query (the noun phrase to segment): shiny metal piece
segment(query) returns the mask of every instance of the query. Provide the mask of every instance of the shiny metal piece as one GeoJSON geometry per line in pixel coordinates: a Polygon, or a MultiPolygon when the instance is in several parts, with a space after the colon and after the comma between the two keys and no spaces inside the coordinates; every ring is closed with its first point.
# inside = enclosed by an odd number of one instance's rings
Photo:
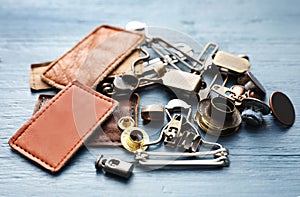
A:
{"type": "MultiPolygon", "coordinates": [[[[150,39],[149,39],[147,44],[160,56],[163,57],[163,55],[158,52],[160,51],[156,51],[158,50],[154,48],[153,44],[157,44],[168,52],[172,51],[171,50],[178,54],[182,54],[180,55],[184,56],[184,60],[187,60],[191,62],[194,62],[201,65],[202,63],[193,57],[192,56],[192,55],[182,50],[175,45],[162,38],[158,37],[154,37],[150,39]]],[[[185,64],[187,62],[183,63],[186,66],[190,69],[194,68],[194,66],[193,65],[185,64]]],[[[177,66],[172,64],[173,63],[167,62],[176,69],[180,69],[177,66]]],[[[182,58],[180,58],[181,60],[180,59],[181,63],[182,58]]]]}
{"type": "Polygon", "coordinates": [[[254,98],[262,100],[260,99],[262,99],[260,95],[254,91],[252,90],[247,90],[245,93],[246,98],[254,98]]]}
{"type": "Polygon", "coordinates": [[[179,114],[175,114],[167,125],[163,128],[164,138],[164,142],[166,146],[175,148],[178,143],[179,137],[178,139],[179,134],[181,131],[181,129],[183,118],[184,117],[179,114]]]}
{"type": "Polygon", "coordinates": [[[97,160],[96,159],[95,166],[97,170],[102,170],[102,168],[105,172],[109,173],[128,179],[131,175],[134,168],[134,164],[133,163],[129,163],[115,158],[109,158],[107,159],[102,156],[101,154],[97,160]]]}
{"type": "Polygon", "coordinates": [[[135,69],[137,68],[135,68],[137,64],[138,64],[142,61],[149,59],[150,55],[148,51],[142,47],[139,48],[142,53],[144,53],[144,56],[142,56],[138,58],[133,62],[131,66],[131,70],[132,70],[134,74],[136,74],[135,69]]]}
{"type": "Polygon", "coordinates": [[[177,146],[178,148],[184,150],[182,151],[196,152],[198,148],[202,142],[202,137],[199,135],[191,131],[187,130],[184,131],[179,133],[178,140],[179,138],[177,146]]]}
{"type": "Polygon", "coordinates": [[[138,164],[142,166],[184,166],[205,166],[224,167],[228,167],[229,165],[229,159],[226,157],[222,156],[215,159],[211,159],[203,160],[199,159],[199,160],[159,160],[152,160],[148,159],[138,160],[138,164]]]}
{"type": "Polygon", "coordinates": [[[134,127],[135,126],[135,122],[133,118],[129,116],[125,116],[123,117],[122,117],[119,119],[117,125],[118,123],[118,126],[122,131],[130,127],[134,127]]]}
{"type": "Polygon", "coordinates": [[[214,151],[201,152],[191,153],[166,152],[148,152],[139,150],[135,152],[135,158],[138,164],[145,167],[148,166],[157,166],[161,167],[168,166],[206,166],[225,167],[229,166],[229,161],[228,156],[227,158],[228,153],[226,149],[222,148],[214,151]],[[177,157],[176,160],[172,159],[151,159],[148,157],[153,156],[163,157],[168,156],[168,157],[172,156],[177,157]],[[216,156],[215,157],[215,159],[206,159],[205,157],[209,156],[210,155],[216,156]],[[188,157],[193,157],[193,159],[185,159],[188,157]],[[180,159],[177,159],[181,157],[185,158],[184,160],[180,159]],[[201,157],[196,159],[194,157],[201,157]]]}
{"type": "Polygon", "coordinates": [[[171,111],[177,108],[179,108],[190,109],[191,107],[191,105],[188,105],[185,101],[178,99],[173,99],[169,101],[167,105],[165,105],[165,107],[167,110],[171,110],[171,111]]]}
{"type": "MultiPolygon", "coordinates": [[[[213,85],[218,84],[223,86],[227,83],[228,77],[228,75],[227,74],[224,80],[223,77],[217,66],[213,65],[212,65],[208,67],[210,68],[205,70],[204,69],[204,73],[202,76],[206,84],[206,87],[202,88],[199,92],[198,94],[200,101],[202,100],[210,97],[211,90],[213,86],[213,85]]],[[[204,68],[206,65],[205,63],[204,68]]]]}
{"type": "Polygon", "coordinates": [[[190,152],[160,152],[144,151],[140,149],[135,152],[135,155],[141,158],[146,158],[152,156],[159,156],[178,157],[203,157],[212,156],[216,157],[227,156],[229,155],[229,153],[228,149],[221,147],[215,150],[206,151],[190,152]]]}
{"type": "Polygon", "coordinates": [[[116,76],[113,82],[115,90],[114,92],[121,93],[128,93],[128,91],[135,91],[138,87],[142,87],[156,83],[162,84],[170,88],[171,90],[176,91],[184,91],[181,93],[188,94],[192,92],[196,92],[196,93],[201,89],[202,81],[200,76],[190,73],[179,70],[170,69],[161,77],[153,78],[149,78],[145,77],[139,78],[137,76],[130,74],[125,74],[116,76]],[[146,82],[146,84],[144,83],[142,82],[146,82]],[[151,82],[153,83],[148,83],[151,82]]]}
{"type": "Polygon", "coordinates": [[[201,76],[199,75],[194,74],[178,70],[176,70],[172,69],[168,70],[162,78],[162,84],[172,89],[173,90],[181,90],[185,92],[186,93],[196,92],[197,93],[201,88],[202,83],[201,76]]]}
{"type": "Polygon", "coordinates": [[[250,109],[247,109],[242,112],[241,116],[243,120],[244,121],[249,125],[255,126],[259,126],[263,124],[263,118],[262,113],[258,112],[256,112],[250,109]]]}
{"type": "Polygon", "coordinates": [[[244,94],[240,95],[240,91],[239,91],[229,88],[216,84],[211,88],[211,92],[212,91],[218,94],[223,97],[228,99],[232,101],[236,106],[240,106],[241,105],[244,98],[246,98],[246,95],[244,94]]]}
{"type": "Polygon", "coordinates": [[[280,92],[277,91],[272,93],[269,100],[272,113],[277,120],[282,124],[287,126],[291,126],[294,124],[295,120],[295,110],[293,105],[291,101],[288,97],[288,96],[281,92],[280,92]]]}
{"type": "Polygon", "coordinates": [[[121,75],[117,75],[114,80],[113,82],[114,86],[116,92],[121,93],[128,93],[128,91],[134,92],[139,86],[142,81],[146,82],[160,83],[163,81],[159,78],[154,79],[148,78],[139,78],[134,75],[130,74],[125,74],[121,75]]]}
{"type": "Polygon", "coordinates": [[[145,105],[141,110],[141,116],[143,120],[150,121],[160,121],[164,119],[164,106],[160,105],[145,105]]]}
{"type": "Polygon", "coordinates": [[[196,114],[194,118],[195,121],[204,132],[217,136],[224,136],[229,135],[237,131],[242,121],[241,116],[239,112],[233,103],[228,99],[221,97],[217,97],[210,99],[205,99],[201,101],[198,106],[196,114]]]}
{"type": "MultiPolygon", "coordinates": [[[[111,96],[116,93],[115,92],[115,91],[113,83],[108,82],[104,82],[101,86],[100,92],[105,95],[111,96]]],[[[104,80],[108,81],[113,81],[114,79],[109,77],[104,80]]]]}
{"type": "Polygon", "coordinates": [[[260,100],[259,99],[251,98],[244,98],[242,104],[244,109],[252,109],[254,111],[263,113],[262,114],[262,115],[266,115],[270,113],[270,107],[266,104],[260,100]]]}
{"type": "Polygon", "coordinates": [[[216,52],[217,52],[219,48],[218,44],[213,42],[210,42],[206,44],[204,48],[200,54],[197,59],[200,63],[201,62],[200,67],[196,67],[198,64],[196,61],[193,66],[194,67],[193,69],[198,71],[198,73],[199,71],[201,76],[203,72],[203,71],[207,69],[207,66],[209,65],[205,63],[208,58],[214,56],[216,52]]]}
{"type": "Polygon", "coordinates": [[[244,86],[240,85],[233,85],[230,89],[234,94],[237,99],[241,101],[246,96],[244,96],[246,92],[246,90],[244,86]]]}
{"type": "Polygon", "coordinates": [[[270,107],[259,99],[248,97],[250,98],[247,98],[243,99],[242,104],[244,110],[241,115],[243,120],[249,125],[255,126],[259,126],[263,124],[263,115],[266,115],[270,113],[270,107]]]}
{"type": "Polygon", "coordinates": [[[147,148],[147,146],[142,146],[145,144],[149,142],[149,137],[147,133],[142,129],[137,127],[129,127],[122,132],[121,137],[121,142],[124,148],[130,152],[133,152],[139,149],[146,150],[147,148]]]}
{"type": "Polygon", "coordinates": [[[221,68],[226,69],[233,72],[241,74],[244,73],[249,70],[250,66],[250,65],[249,61],[245,59],[229,53],[222,51],[218,51],[215,56],[213,60],[213,64],[221,68]]]}
{"type": "Polygon", "coordinates": [[[249,81],[245,83],[245,86],[244,84],[246,90],[252,90],[257,93],[260,97],[261,101],[262,100],[265,98],[266,92],[266,91],[263,86],[257,79],[249,70],[246,74],[247,74],[249,81]]]}
{"type": "Polygon", "coordinates": [[[142,146],[149,146],[154,145],[160,143],[163,139],[169,147],[182,149],[182,147],[185,151],[189,151],[196,152],[200,144],[206,146],[211,146],[215,147],[222,148],[221,144],[208,142],[202,138],[200,133],[194,125],[190,121],[190,117],[192,112],[191,105],[189,105],[185,102],[179,99],[173,99],[165,106],[166,110],[165,110],[170,120],[170,122],[162,128],[159,138],[156,140],[145,144],[142,146]],[[170,113],[175,111],[178,109],[182,109],[187,110],[187,115],[183,123],[183,116],[179,114],[174,114],[172,117],[170,113]],[[183,131],[181,128],[182,125],[188,125],[189,129],[183,131]]]}
{"type": "Polygon", "coordinates": [[[169,101],[167,105],[165,107],[166,114],[167,114],[170,120],[168,124],[167,124],[162,128],[161,133],[158,139],[154,141],[147,143],[144,144],[144,146],[148,146],[160,143],[163,140],[167,146],[172,147],[176,147],[180,139],[179,137],[181,131],[181,127],[183,123],[183,116],[179,114],[175,114],[171,117],[171,112],[177,109],[183,108],[184,110],[188,109],[188,112],[186,120],[188,124],[193,125],[189,122],[191,111],[191,105],[189,105],[185,102],[179,99],[174,99],[170,101],[169,101]]]}

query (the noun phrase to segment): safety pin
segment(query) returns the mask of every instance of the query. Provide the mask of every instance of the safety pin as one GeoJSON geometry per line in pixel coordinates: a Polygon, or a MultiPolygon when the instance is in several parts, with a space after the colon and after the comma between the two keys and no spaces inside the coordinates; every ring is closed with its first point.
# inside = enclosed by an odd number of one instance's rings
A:
{"type": "Polygon", "coordinates": [[[162,156],[183,157],[203,157],[212,155],[213,156],[225,156],[229,155],[228,149],[224,148],[218,148],[220,149],[209,151],[205,151],[191,152],[193,153],[187,152],[154,152],[144,151],[140,149],[135,152],[136,156],[142,157],[157,156],[162,156]]]}
{"type": "Polygon", "coordinates": [[[163,160],[143,159],[137,159],[137,163],[142,166],[205,166],[224,167],[228,167],[229,165],[229,160],[226,156],[222,156],[214,159],[207,159],[187,160],[163,160]]]}

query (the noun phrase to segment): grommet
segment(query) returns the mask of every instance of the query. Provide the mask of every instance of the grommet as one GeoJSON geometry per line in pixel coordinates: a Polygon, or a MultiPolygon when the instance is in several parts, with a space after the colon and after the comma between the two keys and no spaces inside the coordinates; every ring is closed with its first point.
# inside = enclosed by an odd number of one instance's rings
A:
{"type": "Polygon", "coordinates": [[[145,144],[149,142],[149,137],[147,133],[142,129],[137,127],[129,127],[122,132],[121,137],[121,142],[124,148],[130,152],[134,152],[139,149],[145,150],[149,147],[146,146],[143,146],[143,144],[145,144]]]}
{"type": "Polygon", "coordinates": [[[118,126],[122,131],[130,127],[134,127],[135,126],[135,122],[133,118],[129,116],[125,116],[123,117],[122,117],[119,119],[117,125],[118,123],[118,126]]]}
{"type": "Polygon", "coordinates": [[[270,107],[275,118],[282,124],[287,126],[291,126],[294,124],[295,120],[295,110],[293,105],[291,101],[288,97],[288,96],[281,92],[277,91],[272,93],[269,100],[270,103],[270,107]]]}
{"type": "Polygon", "coordinates": [[[216,97],[212,99],[205,99],[200,102],[198,106],[196,114],[194,118],[195,121],[204,132],[217,136],[224,136],[229,135],[237,131],[242,121],[241,116],[239,112],[233,103],[228,99],[221,97],[216,97]]]}

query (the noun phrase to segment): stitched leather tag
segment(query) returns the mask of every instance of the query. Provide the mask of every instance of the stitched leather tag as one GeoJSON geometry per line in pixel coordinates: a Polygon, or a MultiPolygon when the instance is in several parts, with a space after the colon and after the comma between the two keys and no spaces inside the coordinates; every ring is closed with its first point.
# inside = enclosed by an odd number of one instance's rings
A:
{"type": "Polygon", "coordinates": [[[30,86],[33,91],[46,90],[54,88],[48,84],[43,82],[41,78],[42,73],[46,71],[51,63],[52,62],[45,62],[43,63],[31,64],[30,79],[30,86]]]}
{"type": "Polygon", "coordinates": [[[77,82],[73,82],[61,91],[43,107],[43,108],[33,115],[31,119],[25,123],[9,141],[9,145],[14,149],[23,155],[39,164],[43,167],[53,172],[58,172],[77,150],[81,146],[83,142],[114,110],[118,103],[112,99],[105,96],[77,82]]]}
{"type": "Polygon", "coordinates": [[[42,80],[51,85],[59,89],[61,89],[71,81],[76,80],[89,87],[96,88],[97,84],[110,74],[128,55],[130,55],[137,45],[143,41],[145,35],[138,33],[124,30],[124,29],[104,25],[97,28],[82,40],[74,47],[60,58],[52,63],[48,69],[41,76],[42,80]]]}
{"type": "MultiPolygon", "coordinates": [[[[121,131],[118,127],[117,122],[121,117],[126,116],[131,116],[134,120],[137,125],[138,119],[138,109],[140,98],[137,92],[131,95],[130,99],[126,98],[115,98],[119,103],[119,107],[114,111],[113,116],[110,117],[101,124],[102,126],[97,128],[89,138],[85,142],[85,146],[121,146],[121,131]]],[[[40,110],[49,102],[50,102],[54,95],[42,94],[39,96],[34,109],[33,114],[40,110]]]]}

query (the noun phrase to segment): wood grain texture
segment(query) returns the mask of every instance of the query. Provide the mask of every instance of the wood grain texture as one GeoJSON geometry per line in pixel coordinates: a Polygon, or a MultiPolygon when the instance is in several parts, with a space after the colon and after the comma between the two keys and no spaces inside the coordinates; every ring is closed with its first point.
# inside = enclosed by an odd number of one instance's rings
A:
{"type": "MultiPolygon", "coordinates": [[[[218,1],[178,1],[137,1],[93,1],[75,2],[70,0],[64,1],[26,1],[9,0],[0,2],[0,152],[0,196],[7,196],[109,196],[152,196],[156,195],[173,196],[300,196],[300,127],[299,121],[300,108],[299,84],[300,25],[300,1],[242,0],[218,1]],[[232,136],[218,140],[230,150],[231,167],[214,170],[176,170],[142,172],[137,170],[132,178],[126,182],[104,174],[95,174],[94,162],[99,152],[131,161],[134,157],[129,155],[123,150],[106,148],[90,149],[82,148],[60,174],[54,176],[37,167],[27,160],[12,152],[7,143],[9,139],[31,116],[38,94],[31,92],[29,86],[30,63],[54,60],[63,54],[94,28],[103,24],[108,24],[122,27],[130,20],[139,20],[155,26],[165,26],[190,35],[203,45],[210,40],[219,44],[221,49],[233,53],[250,55],[251,70],[265,87],[268,95],[277,90],[285,92],[293,101],[296,111],[296,121],[293,127],[287,129],[278,124],[271,115],[265,117],[265,124],[260,128],[253,129],[243,125],[239,132],[232,136]]],[[[155,97],[145,96],[141,101],[155,101],[155,97]]]]}

